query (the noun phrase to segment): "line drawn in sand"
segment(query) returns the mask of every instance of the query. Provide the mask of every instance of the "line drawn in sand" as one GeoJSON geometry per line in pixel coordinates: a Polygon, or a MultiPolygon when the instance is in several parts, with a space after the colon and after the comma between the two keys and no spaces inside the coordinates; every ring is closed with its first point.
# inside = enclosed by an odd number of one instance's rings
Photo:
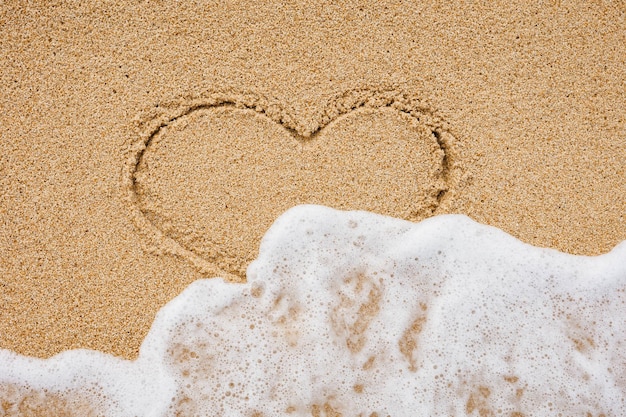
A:
{"type": "Polygon", "coordinates": [[[300,204],[320,204],[346,210],[365,210],[413,221],[417,221],[444,212],[464,172],[460,159],[460,143],[445,121],[424,101],[396,89],[359,88],[333,96],[309,121],[296,117],[296,112],[277,101],[255,94],[231,92],[212,92],[200,97],[182,98],[159,104],[142,113],[134,122],[134,133],[125,149],[121,191],[148,253],[169,254],[187,260],[206,277],[219,276],[234,282],[245,281],[245,268],[256,256],[260,240],[275,218],[291,207],[300,204]]]}

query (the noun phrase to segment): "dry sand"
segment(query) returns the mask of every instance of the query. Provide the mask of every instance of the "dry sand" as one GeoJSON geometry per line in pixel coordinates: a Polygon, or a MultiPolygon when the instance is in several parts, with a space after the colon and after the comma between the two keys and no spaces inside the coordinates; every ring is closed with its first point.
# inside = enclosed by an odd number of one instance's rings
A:
{"type": "Polygon", "coordinates": [[[416,221],[433,214],[461,213],[504,230],[526,242],[575,254],[598,255],[626,238],[626,5],[621,1],[564,1],[478,5],[468,2],[398,2],[284,4],[280,2],[198,2],[177,5],[124,1],[24,5],[5,1],[0,11],[0,347],[43,358],[70,348],[90,348],[130,358],[135,357],[157,311],[194,280],[219,274],[241,281],[246,264],[257,255],[258,242],[275,217],[295,203],[319,203],[345,209],[366,209],[416,221]]]}

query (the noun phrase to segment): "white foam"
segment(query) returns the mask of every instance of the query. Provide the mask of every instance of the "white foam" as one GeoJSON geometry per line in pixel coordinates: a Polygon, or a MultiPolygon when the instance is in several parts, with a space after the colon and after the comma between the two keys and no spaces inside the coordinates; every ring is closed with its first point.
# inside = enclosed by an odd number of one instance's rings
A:
{"type": "MultiPolygon", "coordinates": [[[[439,216],[416,224],[364,212],[341,212],[318,206],[298,206],[278,219],[264,238],[258,259],[248,268],[248,284],[230,284],[218,279],[196,281],[160,311],[136,361],[126,361],[92,351],[70,351],[42,361],[0,350],[0,385],[27,388],[24,392],[48,392],[63,397],[67,409],[74,410],[87,401],[98,415],[217,415],[240,416],[308,415],[387,416],[513,415],[538,416],[573,415],[626,415],[626,241],[604,256],[592,257],[573,256],[525,244],[497,229],[476,223],[463,216],[439,216]]],[[[19,408],[21,391],[0,390],[7,416],[19,408]]]]}

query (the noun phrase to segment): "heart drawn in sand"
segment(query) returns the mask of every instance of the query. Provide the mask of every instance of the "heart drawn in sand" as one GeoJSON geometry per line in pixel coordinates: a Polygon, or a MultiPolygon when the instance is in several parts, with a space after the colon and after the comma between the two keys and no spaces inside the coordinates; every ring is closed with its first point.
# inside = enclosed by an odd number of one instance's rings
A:
{"type": "Polygon", "coordinates": [[[208,276],[221,276],[234,280],[245,279],[245,268],[256,256],[260,240],[271,224],[281,213],[298,204],[320,204],[347,210],[360,209],[416,221],[435,214],[458,177],[459,171],[455,158],[455,139],[441,118],[420,101],[398,91],[362,89],[336,96],[321,108],[316,118],[307,125],[295,119],[294,114],[277,103],[255,95],[214,93],[203,97],[178,101],[153,108],[138,121],[136,134],[129,146],[123,177],[124,196],[130,207],[136,225],[151,252],[171,254],[186,259],[208,276]]]}

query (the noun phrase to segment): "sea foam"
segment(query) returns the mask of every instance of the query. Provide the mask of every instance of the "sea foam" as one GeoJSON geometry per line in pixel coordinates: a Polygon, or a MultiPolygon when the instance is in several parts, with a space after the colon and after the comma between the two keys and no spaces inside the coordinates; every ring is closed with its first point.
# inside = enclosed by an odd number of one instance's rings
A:
{"type": "Polygon", "coordinates": [[[574,256],[527,245],[495,228],[476,223],[462,215],[437,216],[417,224],[365,212],[342,212],[319,206],[297,206],[281,216],[263,238],[258,258],[248,267],[246,284],[230,284],[219,278],[196,281],[160,311],[134,362],[91,351],[68,351],[46,360],[24,357],[8,351],[0,351],[0,415],[45,414],[128,416],[210,415],[229,416],[491,416],[626,415],[626,241],[607,254],[595,257],[574,256]]]}

